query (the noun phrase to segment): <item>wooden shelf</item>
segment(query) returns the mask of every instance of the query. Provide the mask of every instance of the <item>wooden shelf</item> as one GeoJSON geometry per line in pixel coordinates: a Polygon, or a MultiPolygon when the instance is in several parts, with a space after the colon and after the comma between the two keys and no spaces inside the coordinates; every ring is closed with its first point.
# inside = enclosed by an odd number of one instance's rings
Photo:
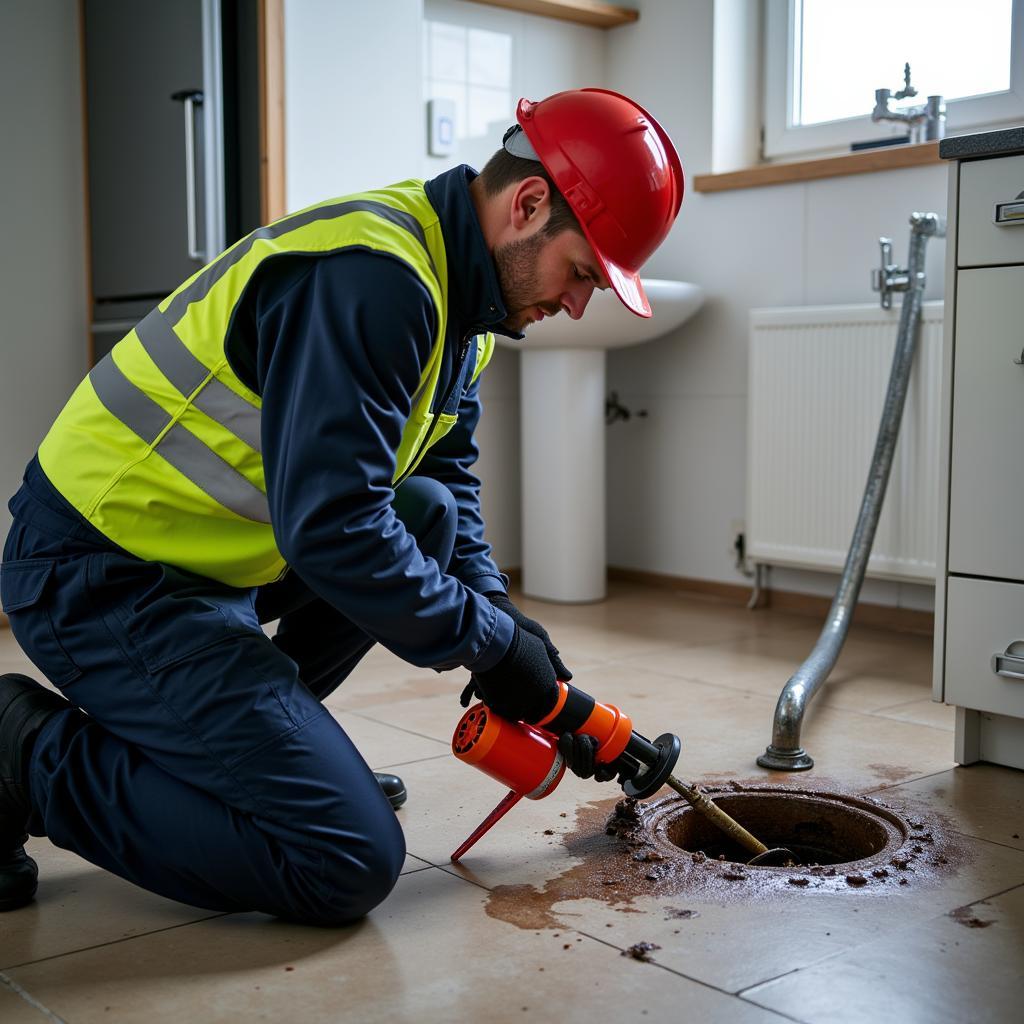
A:
{"type": "Polygon", "coordinates": [[[727,173],[695,175],[693,179],[693,189],[698,192],[712,192],[798,182],[840,176],[943,163],[938,154],[939,143],[932,141],[863,151],[834,157],[788,163],[770,164],[727,173]]]}
{"type": "Polygon", "coordinates": [[[604,29],[612,28],[637,21],[640,13],[636,10],[594,0],[475,0],[477,3],[574,22],[604,29]]]}

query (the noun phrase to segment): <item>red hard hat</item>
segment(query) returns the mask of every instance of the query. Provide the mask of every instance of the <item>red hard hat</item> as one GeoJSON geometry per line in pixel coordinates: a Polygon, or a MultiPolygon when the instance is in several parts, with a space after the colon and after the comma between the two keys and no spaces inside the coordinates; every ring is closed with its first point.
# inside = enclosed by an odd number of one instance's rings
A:
{"type": "Polygon", "coordinates": [[[536,103],[521,98],[515,115],[531,147],[505,145],[515,155],[528,156],[530,147],[569,204],[617,296],[633,312],[646,318],[652,311],[640,281],[639,269],[667,235],[683,201],[684,179],[680,159],[668,135],[651,115],[630,99],[612,91],[591,88],[561,92],[536,103]]]}

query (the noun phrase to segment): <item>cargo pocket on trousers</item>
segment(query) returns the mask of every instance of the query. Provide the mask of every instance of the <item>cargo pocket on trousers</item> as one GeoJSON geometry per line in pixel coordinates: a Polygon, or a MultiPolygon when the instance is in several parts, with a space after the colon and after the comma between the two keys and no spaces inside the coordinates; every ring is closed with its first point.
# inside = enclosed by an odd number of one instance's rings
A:
{"type": "Polygon", "coordinates": [[[56,686],[68,685],[81,676],[82,672],[70,657],[60,642],[45,600],[47,589],[55,564],[52,559],[27,559],[6,562],[0,565],[0,604],[8,617],[13,634],[23,650],[44,675],[56,686]]]}

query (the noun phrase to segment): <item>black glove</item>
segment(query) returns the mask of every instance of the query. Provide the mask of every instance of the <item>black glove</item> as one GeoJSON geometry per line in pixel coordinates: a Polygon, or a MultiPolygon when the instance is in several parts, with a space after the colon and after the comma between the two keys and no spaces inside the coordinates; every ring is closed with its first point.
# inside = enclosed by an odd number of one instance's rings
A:
{"type": "Polygon", "coordinates": [[[558,747],[570,770],[579,777],[585,779],[593,777],[598,782],[610,781],[616,774],[615,769],[607,764],[597,764],[595,760],[598,747],[598,740],[590,735],[565,732],[559,738],[558,747]]]}
{"type": "Polygon", "coordinates": [[[556,704],[559,693],[555,672],[543,643],[539,637],[516,626],[509,649],[498,663],[490,669],[474,674],[460,697],[463,707],[467,706],[472,696],[477,696],[498,715],[509,720],[535,723],[548,715],[556,704]]]}
{"type": "Polygon", "coordinates": [[[484,594],[495,607],[509,615],[518,627],[537,637],[543,642],[558,680],[568,681],[573,678],[573,674],[560,659],[558,650],[554,645],[544,627],[517,608],[503,591],[495,591],[484,594]]]}

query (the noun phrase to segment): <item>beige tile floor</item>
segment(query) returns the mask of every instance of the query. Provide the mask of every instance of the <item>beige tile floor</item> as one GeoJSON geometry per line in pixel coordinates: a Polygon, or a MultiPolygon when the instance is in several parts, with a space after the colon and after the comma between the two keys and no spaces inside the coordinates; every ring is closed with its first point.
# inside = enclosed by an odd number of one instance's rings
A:
{"type": "MultiPolygon", "coordinates": [[[[522,803],[455,868],[447,856],[502,795],[497,784],[455,761],[447,751],[465,673],[422,672],[377,649],[327,703],[374,768],[399,767],[411,794],[400,814],[410,848],[405,870],[393,895],[362,923],[339,930],[304,928],[253,915],[216,915],[175,904],[137,889],[40,839],[31,842],[43,879],[34,905],[0,918],[0,1022],[295,1020],[299,1021],[642,1021],[656,1018],[713,1022],[998,1022],[1019,1020],[1024,983],[1024,773],[990,766],[954,767],[952,709],[930,703],[930,641],[856,626],[832,679],[808,713],[802,738],[818,763],[809,775],[773,776],[753,764],[767,741],[777,692],[811,647],[820,624],[799,616],[736,608],[631,585],[618,585],[604,604],[576,607],[521,603],[546,624],[582,688],[625,709],[643,732],[679,732],[684,744],[679,775],[700,780],[768,780],[797,788],[812,785],[871,795],[896,808],[944,821],[960,847],[960,862],[943,877],[866,900],[845,892],[794,891],[747,902],[697,892],[666,899],[565,898],[551,904],[548,918],[521,928],[500,911],[499,894],[540,891],[587,862],[587,839],[562,840],[614,799],[615,788],[568,777],[546,801],[522,803]],[[658,944],[647,964],[620,955],[637,940],[658,944]],[[669,919],[667,902],[695,911],[689,920],[669,919]]],[[[0,671],[31,671],[7,632],[0,631],[0,671]]]]}

